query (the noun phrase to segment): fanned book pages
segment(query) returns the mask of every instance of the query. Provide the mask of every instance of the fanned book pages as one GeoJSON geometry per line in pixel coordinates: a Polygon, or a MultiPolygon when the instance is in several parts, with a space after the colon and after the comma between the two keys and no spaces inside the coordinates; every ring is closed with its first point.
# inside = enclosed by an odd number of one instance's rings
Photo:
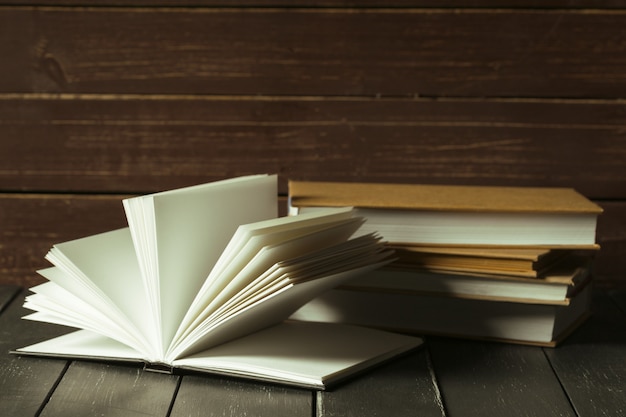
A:
{"type": "Polygon", "coordinates": [[[188,369],[321,389],[356,372],[419,346],[422,339],[358,327],[329,324],[285,322],[290,315],[309,300],[357,275],[389,263],[390,253],[375,234],[353,237],[364,221],[348,209],[290,217],[277,218],[277,178],[272,175],[253,175],[123,200],[129,227],[54,245],[45,258],[54,265],[38,272],[49,281],[34,288],[24,305],[34,311],[27,319],[64,325],[81,329],[63,336],[16,350],[20,354],[145,362],[149,368],[167,370],[188,369]]]}

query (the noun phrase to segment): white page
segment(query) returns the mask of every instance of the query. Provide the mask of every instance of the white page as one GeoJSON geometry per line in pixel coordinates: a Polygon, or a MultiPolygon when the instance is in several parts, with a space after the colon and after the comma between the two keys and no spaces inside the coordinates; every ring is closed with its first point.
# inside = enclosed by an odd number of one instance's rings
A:
{"type": "Polygon", "coordinates": [[[238,295],[224,304],[197,323],[188,331],[175,348],[187,343],[191,340],[196,340],[207,334],[212,329],[237,314],[236,310],[240,311],[247,307],[259,302],[266,298],[269,298],[294,285],[285,274],[282,269],[275,265],[258,278],[258,281],[265,283],[267,287],[259,288],[256,292],[238,295]]]}
{"type": "Polygon", "coordinates": [[[143,284],[148,302],[148,309],[145,314],[149,315],[154,318],[154,325],[155,345],[158,346],[158,350],[162,351],[161,317],[160,306],[160,290],[158,280],[158,267],[157,254],[155,248],[156,236],[153,203],[152,198],[137,197],[139,198],[129,198],[122,201],[135,251],[135,255],[141,272],[141,280],[143,284]]]}
{"type": "Polygon", "coordinates": [[[198,336],[195,340],[187,340],[166,356],[169,363],[174,359],[229,341],[282,321],[311,299],[324,292],[345,282],[356,275],[381,267],[382,263],[372,264],[359,268],[296,285],[292,285],[252,305],[223,321],[216,326],[207,329],[206,333],[198,336]]]}
{"type": "MultiPolygon", "coordinates": [[[[271,296],[273,292],[279,291],[288,285],[300,283],[354,269],[384,260],[389,258],[389,251],[382,250],[378,247],[372,248],[371,245],[379,241],[370,236],[360,238],[348,241],[343,241],[328,248],[283,262],[278,262],[270,266],[265,273],[259,274],[258,279],[246,280],[247,284],[228,296],[210,316],[205,319],[203,326],[211,326],[214,321],[222,320],[242,309],[256,302],[260,302],[263,298],[271,296]]],[[[283,249],[283,245],[298,246],[291,241],[268,249],[283,249]]]]}
{"type": "MultiPolygon", "coordinates": [[[[361,223],[358,218],[348,218],[338,223],[332,222],[329,229],[316,230],[311,233],[268,246],[264,246],[267,242],[271,243],[277,240],[268,235],[253,236],[248,242],[251,247],[246,251],[254,255],[247,263],[242,265],[237,262],[232,262],[237,268],[231,271],[234,275],[223,274],[214,281],[214,292],[206,297],[210,301],[190,326],[193,327],[225,303],[277,262],[306,254],[344,241],[356,231],[361,223]]],[[[240,253],[246,252],[245,245],[240,253]]]]}
{"type": "Polygon", "coordinates": [[[256,236],[264,236],[265,241],[264,245],[274,244],[324,228],[330,223],[343,221],[353,217],[353,212],[351,208],[341,208],[337,209],[330,209],[323,213],[312,213],[295,217],[284,217],[240,225],[212,270],[207,280],[207,285],[212,285],[212,280],[224,274],[225,269],[230,268],[233,262],[242,262],[240,252],[243,246],[247,244],[248,240],[256,236]]]}
{"type": "Polygon", "coordinates": [[[223,181],[161,193],[152,196],[154,202],[157,258],[158,262],[158,277],[160,288],[160,306],[162,327],[163,347],[169,346],[180,324],[195,296],[239,225],[277,217],[277,181],[276,176],[261,175],[223,181]]]}
{"type": "Polygon", "coordinates": [[[174,362],[176,366],[194,369],[207,369],[226,374],[244,375],[277,382],[287,382],[323,388],[325,383],[334,381],[398,354],[414,349],[423,343],[419,338],[361,327],[322,323],[286,322],[174,362]]]}
{"type": "MultiPolygon", "coordinates": [[[[355,208],[356,213],[369,219],[361,230],[365,233],[377,230],[388,242],[408,242],[426,244],[442,244],[455,245],[462,244],[489,245],[595,245],[596,214],[532,213],[447,212],[423,210],[416,211],[408,210],[355,208]]],[[[303,212],[310,211],[307,207],[303,212]]]]}
{"type": "MultiPolygon", "coordinates": [[[[417,347],[421,345],[422,339],[360,327],[321,323],[289,322],[281,324],[186,358],[175,361],[174,366],[183,368],[293,384],[323,389],[327,383],[417,347]]],[[[95,359],[142,361],[147,360],[128,347],[104,336],[82,330],[16,350],[22,354],[41,355],[95,359]]]]}
{"type": "Polygon", "coordinates": [[[318,251],[295,258],[285,260],[280,262],[280,266],[289,270],[290,275],[293,282],[297,282],[301,280],[307,280],[319,276],[351,269],[387,258],[391,262],[393,251],[390,250],[380,245],[380,239],[374,235],[364,235],[323,249],[318,251]]]}
{"type": "Polygon", "coordinates": [[[326,276],[335,275],[353,270],[368,265],[373,261],[385,259],[386,255],[378,254],[377,258],[368,257],[365,259],[355,259],[343,269],[336,268],[311,272],[312,275],[306,275],[306,271],[302,276],[297,276],[298,272],[287,268],[279,268],[275,271],[273,280],[269,279],[265,286],[256,289],[256,291],[244,291],[240,296],[239,294],[228,302],[206,319],[198,329],[198,333],[207,332],[211,329],[227,322],[231,316],[235,316],[249,308],[251,308],[278,293],[294,285],[303,285],[305,282],[322,278],[326,276]],[[296,279],[291,277],[296,275],[296,279]]]}
{"type": "Polygon", "coordinates": [[[199,291],[183,319],[174,339],[175,344],[189,328],[193,326],[192,322],[197,322],[202,311],[207,311],[207,307],[211,302],[224,288],[258,253],[262,247],[272,245],[307,234],[330,227],[335,223],[352,221],[352,209],[335,209],[324,215],[317,214],[300,216],[299,218],[291,218],[285,217],[273,219],[242,225],[237,230],[199,291]]]}
{"type": "MultiPolygon", "coordinates": [[[[183,346],[192,344],[194,340],[204,337],[210,338],[212,329],[228,321],[230,315],[234,316],[244,310],[273,297],[277,293],[296,283],[301,283],[311,280],[320,279],[343,272],[352,273],[351,271],[375,263],[379,266],[390,261],[390,252],[379,245],[379,239],[374,236],[365,236],[359,238],[334,244],[330,246],[322,245],[323,249],[292,259],[271,264],[266,271],[254,274],[240,284],[234,280],[232,284],[238,284],[236,290],[211,310],[207,308],[171,347],[170,351],[180,350],[183,346]]],[[[305,236],[267,249],[270,255],[273,249],[281,249],[285,245],[292,247],[302,246],[307,247],[310,236],[305,236]]],[[[340,232],[341,228],[335,230],[326,230],[316,233],[317,242],[331,238],[333,234],[340,232]]],[[[292,291],[290,294],[297,296],[297,292],[292,291]]]]}
{"type": "Polygon", "coordinates": [[[129,332],[138,334],[148,340],[154,340],[154,322],[152,317],[147,314],[148,304],[128,227],[54,245],[47,257],[62,273],[56,273],[48,278],[76,296],[90,303],[117,322],[129,332]]]}
{"type": "MultiPolygon", "coordinates": [[[[23,317],[26,319],[47,322],[94,331],[124,343],[139,351],[146,352],[150,351],[147,341],[135,332],[130,333],[104,312],[97,309],[94,305],[75,296],[53,282],[46,282],[30,289],[35,293],[26,297],[24,307],[39,312],[23,317]]],[[[42,276],[50,276],[60,272],[55,266],[42,271],[42,276]]]]}
{"type": "Polygon", "coordinates": [[[67,357],[111,359],[118,360],[124,360],[145,361],[146,359],[138,352],[126,345],[102,335],[85,330],[81,330],[74,332],[22,348],[16,350],[18,353],[67,357]]]}
{"type": "MultiPolygon", "coordinates": [[[[204,334],[210,326],[207,322],[210,316],[199,318],[181,334],[179,338],[170,346],[169,353],[173,352],[181,348],[181,345],[188,345],[190,340],[196,340],[204,334]]],[[[260,276],[257,280],[262,281],[275,281],[281,277],[282,273],[277,266],[274,266],[260,276]]],[[[218,311],[213,313],[213,316],[223,309],[219,308],[218,311]]],[[[287,281],[286,286],[292,284],[287,281]]]]}

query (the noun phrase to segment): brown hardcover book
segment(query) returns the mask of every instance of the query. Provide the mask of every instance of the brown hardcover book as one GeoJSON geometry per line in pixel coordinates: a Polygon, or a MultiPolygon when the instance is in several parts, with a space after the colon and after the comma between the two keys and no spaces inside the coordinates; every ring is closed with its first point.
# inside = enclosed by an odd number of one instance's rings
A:
{"type": "Polygon", "coordinates": [[[450,297],[537,304],[556,304],[567,305],[572,297],[591,280],[590,271],[590,261],[584,257],[576,257],[572,256],[547,269],[541,278],[530,278],[508,275],[485,274],[473,272],[454,272],[438,270],[421,270],[393,264],[362,274],[339,287],[343,289],[367,291],[371,292],[442,296],[450,297]]]}
{"type": "Polygon", "coordinates": [[[557,263],[572,255],[574,251],[543,248],[513,248],[451,247],[405,246],[391,246],[395,251],[397,259],[393,265],[407,269],[464,273],[468,272],[499,275],[506,275],[535,278],[540,276],[547,270],[557,263]]]}
{"type": "Polygon", "coordinates": [[[390,243],[459,246],[467,245],[555,247],[595,247],[595,235],[597,216],[603,211],[600,207],[573,189],[559,188],[468,186],[406,184],[357,183],[289,181],[289,201],[291,214],[332,207],[354,206],[362,216],[368,219],[363,231],[377,231],[390,243]]]}

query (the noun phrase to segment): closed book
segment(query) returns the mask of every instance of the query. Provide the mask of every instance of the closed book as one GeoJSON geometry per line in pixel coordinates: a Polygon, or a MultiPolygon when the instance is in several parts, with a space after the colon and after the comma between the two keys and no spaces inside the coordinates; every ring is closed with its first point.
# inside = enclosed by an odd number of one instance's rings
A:
{"type": "MultiPolygon", "coordinates": [[[[546,248],[490,247],[464,247],[401,245],[392,246],[398,259],[393,264],[406,269],[467,273],[478,273],[498,275],[506,275],[522,277],[538,277],[543,275],[556,264],[567,258],[578,255],[572,251],[546,248]]],[[[594,254],[590,252],[588,256],[594,254]]]]}
{"type": "Polygon", "coordinates": [[[420,335],[434,335],[551,347],[555,346],[562,341],[589,316],[592,285],[587,284],[578,293],[573,296],[568,304],[523,303],[503,300],[471,299],[455,297],[413,294],[375,292],[344,289],[334,289],[321,295],[303,306],[290,317],[294,320],[314,322],[340,323],[358,325],[420,335]]]}
{"type": "Polygon", "coordinates": [[[574,295],[586,285],[590,279],[590,261],[583,257],[572,257],[548,269],[540,278],[476,273],[470,272],[458,272],[410,269],[392,264],[361,274],[341,285],[341,289],[420,295],[431,295],[452,297],[537,304],[557,304],[568,305],[574,295]]]}
{"type": "Polygon", "coordinates": [[[595,238],[597,218],[602,208],[571,188],[470,186],[328,182],[289,181],[289,183],[289,208],[291,214],[300,213],[332,207],[354,207],[360,215],[367,219],[362,232],[378,231],[389,243],[435,245],[477,245],[596,248],[595,238]]]}

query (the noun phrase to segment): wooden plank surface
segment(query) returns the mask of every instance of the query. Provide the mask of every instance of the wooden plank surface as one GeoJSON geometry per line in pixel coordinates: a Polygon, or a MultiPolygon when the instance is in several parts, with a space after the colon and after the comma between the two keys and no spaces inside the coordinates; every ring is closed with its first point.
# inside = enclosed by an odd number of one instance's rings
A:
{"type": "Polygon", "coordinates": [[[0,38],[12,37],[13,42],[0,42],[0,55],[5,63],[0,70],[0,92],[152,93],[181,94],[346,95],[451,96],[618,98],[626,96],[626,81],[623,76],[626,58],[621,40],[626,36],[625,13],[619,10],[509,9],[454,9],[412,8],[408,9],[294,8],[98,8],[13,7],[0,9],[0,38]]]}
{"type": "Polygon", "coordinates": [[[456,99],[449,100],[299,97],[101,96],[10,95],[0,97],[0,189],[18,191],[133,193],[157,191],[250,173],[268,172],[281,174],[281,193],[286,194],[286,179],[474,184],[495,185],[567,186],[576,188],[590,198],[603,199],[626,198],[626,137],[622,128],[626,123],[626,103],[619,101],[456,99]]]}
{"type": "Polygon", "coordinates": [[[436,377],[440,384],[441,393],[448,417],[466,417],[491,415],[498,416],[552,416],[575,417],[576,415],[551,368],[541,348],[459,340],[430,338],[428,342],[436,377]]]}
{"type": "Polygon", "coordinates": [[[387,417],[417,415],[424,417],[442,417],[446,415],[439,393],[438,382],[434,377],[427,349],[424,348],[405,357],[401,358],[363,375],[359,378],[348,382],[336,390],[317,393],[317,416],[332,417],[358,417],[383,416],[387,417]]]}
{"type": "Polygon", "coordinates": [[[619,289],[614,289],[608,292],[611,296],[611,299],[615,302],[621,311],[622,313],[626,315],[626,289],[622,288],[617,288],[619,289]]]}
{"type": "Polygon", "coordinates": [[[12,286],[0,285],[0,314],[8,307],[13,299],[21,290],[21,288],[17,286],[12,286]]]}
{"type": "Polygon", "coordinates": [[[168,416],[170,405],[175,398],[179,377],[177,376],[144,371],[140,366],[124,366],[117,364],[112,365],[100,363],[93,363],[82,361],[72,362],[40,416],[117,416],[121,417],[144,416],[168,416]]]}
{"type": "Polygon", "coordinates": [[[201,376],[184,376],[172,410],[171,417],[247,416],[288,417],[300,417],[311,416],[313,408],[313,393],[306,390],[238,380],[201,376]]]}
{"type": "MultiPolygon", "coordinates": [[[[23,295],[18,296],[7,310],[0,312],[0,403],[0,415],[21,416],[49,415],[110,415],[114,416],[153,415],[192,416],[196,415],[227,416],[243,415],[302,416],[308,415],[327,416],[409,415],[413,413],[426,416],[507,416],[552,415],[585,417],[623,414],[625,403],[624,390],[626,374],[625,360],[626,314],[610,301],[623,299],[623,292],[598,292],[594,302],[594,316],[560,346],[554,349],[427,337],[425,348],[365,373],[326,392],[316,393],[312,391],[210,376],[194,375],[175,376],[145,372],[136,366],[74,361],[66,369],[66,361],[18,357],[7,354],[7,350],[58,334],[59,328],[21,320],[23,295]]],[[[14,289],[0,286],[4,299],[11,296],[14,289]]]]}
{"type": "Polygon", "coordinates": [[[67,362],[63,360],[59,360],[19,357],[7,354],[10,350],[31,344],[63,333],[68,330],[55,326],[23,320],[19,319],[30,311],[21,308],[24,293],[13,300],[9,307],[0,313],[0,416],[35,416],[46,401],[65,371],[67,362]]]}
{"type": "Polygon", "coordinates": [[[598,416],[617,416],[626,414],[626,342],[626,313],[618,308],[609,295],[603,292],[595,294],[593,316],[557,349],[545,351],[579,417],[598,416]]]}

